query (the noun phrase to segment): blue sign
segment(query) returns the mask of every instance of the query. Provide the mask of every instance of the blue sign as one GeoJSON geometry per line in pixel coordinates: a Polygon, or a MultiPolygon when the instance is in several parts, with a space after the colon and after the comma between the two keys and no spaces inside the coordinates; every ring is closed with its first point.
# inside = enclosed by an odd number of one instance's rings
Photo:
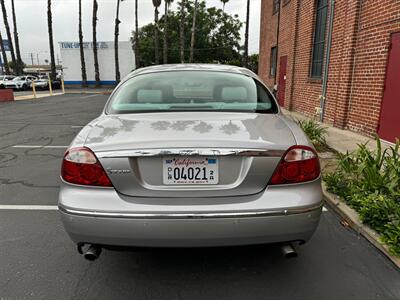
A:
{"type": "MultiPolygon", "coordinates": [[[[77,42],[59,42],[61,49],[80,49],[80,44],[77,42]]],[[[109,44],[106,42],[97,42],[96,44],[98,49],[107,49],[109,48],[109,44]]],[[[86,49],[93,49],[93,42],[84,42],[83,44],[83,48],[86,49]]]]}
{"type": "Polygon", "coordinates": [[[10,51],[10,45],[8,40],[4,40],[4,38],[2,42],[3,44],[3,45],[5,51],[10,51]]]}

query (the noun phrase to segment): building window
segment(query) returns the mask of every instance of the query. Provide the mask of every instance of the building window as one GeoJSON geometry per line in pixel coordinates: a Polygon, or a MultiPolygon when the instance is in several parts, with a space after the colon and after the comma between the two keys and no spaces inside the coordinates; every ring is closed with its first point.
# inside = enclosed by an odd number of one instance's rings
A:
{"type": "Polygon", "coordinates": [[[273,15],[277,13],[279,11],[280,7],[280,0],[273,0],[273,15]]]}
{"type": "Polygon", "coordinates": [[[312,51],[311,74],[311,78],[321,78],[322,76],[324,62],[325,50],[325,40],[327,19],[328,9],[328,0],[316,0],[316,16],[314,32],[314,37],[312,51]]]}
{"type": "Polygon", "coordinates": [[[274,76],[276,75],[276,71],[277,53],[277,47],[273,47],[272,49],[271,47],[270,62],[270,76],[274,76]]]}

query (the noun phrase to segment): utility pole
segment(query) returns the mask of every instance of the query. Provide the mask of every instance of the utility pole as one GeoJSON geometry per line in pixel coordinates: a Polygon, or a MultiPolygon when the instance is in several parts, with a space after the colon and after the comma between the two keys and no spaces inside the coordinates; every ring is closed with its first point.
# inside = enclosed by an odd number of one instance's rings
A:
{"type": "Polygon", "coordinates": [[[34,65],[34,54],[33,53],[29,53],[31,58],[31,65],[34,65]]]}

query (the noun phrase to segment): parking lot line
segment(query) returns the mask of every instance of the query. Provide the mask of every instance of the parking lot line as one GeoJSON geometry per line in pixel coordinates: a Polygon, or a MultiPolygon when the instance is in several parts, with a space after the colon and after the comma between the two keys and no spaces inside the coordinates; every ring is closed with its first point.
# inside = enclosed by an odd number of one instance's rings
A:
{"type": "Polygon", "coordinates": [[[58,210],[58,206],[54,205],[0,205],[0,210],[34,210],[51,211],[55,210],[54,211],[58,210]]]}
{"type": "Polygon", "coordinates": [[[96,97],[99,95],[97,94],[92,94],[92,95],[81,97],[79,98],[81,99],[85,99],[89,98],[96,97]]]}
{"type": "Polygon", "coordinates": [[[15,145],[11,147],[16,148],[36,148],[53,149],[51,148],[57,149],[59,148],[64,149],[69,147],[67,146],[52,146],[36,145],[15,145]]]}

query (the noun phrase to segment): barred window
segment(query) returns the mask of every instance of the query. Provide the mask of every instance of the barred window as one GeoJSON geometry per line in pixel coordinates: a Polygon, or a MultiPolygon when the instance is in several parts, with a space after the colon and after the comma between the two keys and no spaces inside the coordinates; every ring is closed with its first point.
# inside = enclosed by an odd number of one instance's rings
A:
{"type": "Polygon", "coordinates": [[[327,20],[328,8],[328,0],[316,0],[316,15],[314,33],[314,37],[312,50],[311,75],[312,78],[321,78],[322,76],[324,62],[325,52],[325,41],[327,20]]]}
{"type": "Polygon", "coordinates": [[[277,59],[277,49],[278,48],[275,47],[271,48],[270,61],[270,76],[275,76],[277,67],[276,65],[277,59]]]}
{"type": "Polygon", "coordinates": [[[280,0],[273,0],[273,15],[277,13],[279,11],[280,7],[280,0]]]}

